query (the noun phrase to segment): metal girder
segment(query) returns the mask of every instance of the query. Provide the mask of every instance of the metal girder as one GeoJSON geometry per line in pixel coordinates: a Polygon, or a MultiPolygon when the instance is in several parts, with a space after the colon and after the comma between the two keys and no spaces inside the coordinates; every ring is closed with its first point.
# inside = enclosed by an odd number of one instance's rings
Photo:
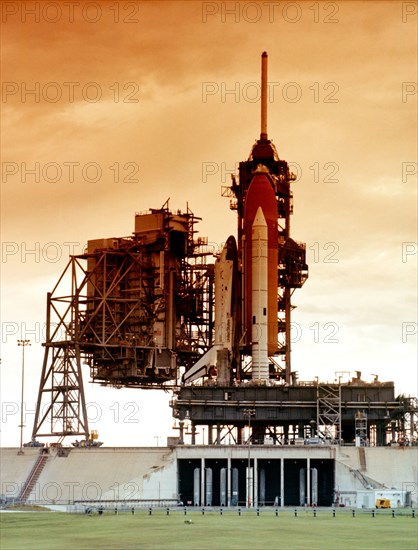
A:
{"type": "Polygon", "coordinates": [[[33,441],[38,436],[51,436],[83,435],[88,439],[89,433],[87,412],[84,394],[80,352],[79,347],[70,345],[52,346],[47,345],[45,352],[32,437],[33,441]]]}
{"type": "Polygon", "coordinates": [[[212,254],[201,249],[206,243],[205,239],[194,240],[196,217],[190,212],[173,214],[165,207],[140,218],[134,236],[89,241],[85,254],[72,256],[47,299],[47,330],[44,359],[39,390],[33,437],[44,436],[89,435],[81,367],[82,362],[89,366],[93,382],[118,387],[155,388],[162,389],[177,388],[179,384],[179,366],[190,366],[213,342],[213,300],[214,268],[207,260],[212,254]],[[156,219],[160,224],[156,229],[152,224],[156,219]]]}
{"type": "Polygon", "coordinates": [[[326,439],[330,439],[340,441],[341,437],[341,385],[317,385],[317,431],[319,435],[326,439]]]}

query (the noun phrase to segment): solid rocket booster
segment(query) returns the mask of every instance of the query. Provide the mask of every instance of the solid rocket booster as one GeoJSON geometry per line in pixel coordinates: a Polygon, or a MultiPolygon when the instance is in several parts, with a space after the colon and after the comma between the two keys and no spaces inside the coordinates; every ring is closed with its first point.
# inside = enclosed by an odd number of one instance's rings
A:
{"type": "MultiPolygon", "coordinates": [[[[260,318],[259,305],[254,306],[253,301],[259,302],[260,285],[265,283],[264,277],[267,279],[266,289],[267,295],[267,304],[263,303],[263,311],[266,307],[267,326],[263,325],[263,330],[256,328],[261,333],[267,330],[267,353],[263,347],[264,360],[261,367],[262,379],[268,379],[268,373],[265,369],[265,361],[277,352],[278,314],[278,294],[277,289],[278,267],[278,244],[277,203],[273,182],[266,167],[260,165],[255,172],[248,189],[244,206],[244,215],[243,224],[244,232],[243,253],[244,275],[244,289],[243,298],[245,330],[247,345],[254,340],[253,325],[258,325],[260,318]],[[261,284],[255,265],[260,262],[259,253],[266,245],[267,249],[267,273],[263,277],[263,281],[261,284]],[[257,216],[257,224],[263,224],[262,214],[266,228],[262,230],[260,225],[254,225],[257,216]],[[267,230],[267,238],[265,242],[263,235],[267,230]],[[254,238],[258,239],[256,244],[252,242],[254,238]]],[[[253,356],[253,369],[258,369],[253,356]]],[[[253,377],[259,377],[258,371],[253,377]]],[[[252,354],[257,349],[253,347],[252,354]]],[[[258,358],[256,363],[261,364],[258,358]]],[[[262,334],[263,339],[266,334],[262,334]]],[[[265,262],[264,258],[261,263],[265,262]]]]}
{"type": "Polygon", "coordinates": [[[268,300],[268,232],[267,223],[261,207],[258,207],[252,226],[251,268],[252,272],[252,287],[251,291],[252,299],[252,379],[263,380],[268,380],[269,376],[268,343],[268,324],[267,320],[268,300]]]}

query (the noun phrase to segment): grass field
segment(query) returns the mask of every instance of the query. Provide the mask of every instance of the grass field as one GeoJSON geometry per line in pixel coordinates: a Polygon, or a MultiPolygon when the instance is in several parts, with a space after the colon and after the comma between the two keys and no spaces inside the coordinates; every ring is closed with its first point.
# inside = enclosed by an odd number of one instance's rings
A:
{"type": "Polygon", "coordinates": [[[263,509],[258,517],[255,511],[243,510],[240,517],[236,511],[224,511],[222,517],[218,511],[206,511],[204,516],[196,509],[185,516],[181,510],[171,511],[169,517],[164,510],[156,511],[150,517],[147,510],[136,511],[135,516],[127,512],[116,514],[106,511],[102,516],[53,512],[0,513],[1,529],[0,549],[5,550],[52,550],[75,549],[79,550],[110,549],[122,550],[139,549],[180,550],[274,550],[278,549],[331,550],[401,550],[418,549],[418,521],[409,515],[398,515],[393,519],[390,511],[380,512],[373,518],[370,513],[358,511],[356,517],[352,517],[351,511],[338,511],[334,518],[331,510],[319,510],[316,518],[311,510],[298,512],[297,518],[292,510],[280,511],[278,518],[273,510],[263,509]],[[184,522],[191,519],[191,525],[184,522]]]}

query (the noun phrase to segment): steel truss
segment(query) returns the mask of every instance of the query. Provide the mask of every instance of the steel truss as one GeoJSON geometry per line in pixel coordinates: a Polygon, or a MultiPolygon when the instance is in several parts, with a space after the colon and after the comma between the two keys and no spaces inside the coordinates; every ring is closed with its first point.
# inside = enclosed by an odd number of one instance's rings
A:
{"type": "Polygon", "coordinates": [[[400,410],[398,414],[391,424],[392,440],[397,442],[401,445],[418,445],[418,398],[416,397],[402,395],[398,398],[400,402],[400,410]]]}
{"type": "Polygon", "coordinates": [[[341,439],[341,385],[317,385],[317,434],[325,440],[330,440],[339,442],[341,439]]]}
{"type": "Polygon", "coordinates": [[[85,285],[85,271],[77,257],[72,257],[54,288],[52,292],[47,294],[47,313],[45,350],[32,435],[33,441],[38,436],[57,436],[61,439],[68,435],[83,435],[88,439],[89,431],[81,365],[82,361],[82,353],[78,337],[82,313],[79,307],[79,297],[85,285]],[[70,278],[69,293],[66,284],[68,274],[70,278]],[[63,285],[67,293],[60,295],[63,285]]]}
{"type": "Polygon", "coordinates": [[[175,216],[174,228],[184,223],[177,232],[171,230],[170,223],[174,216],[165,207],[156,213],[162,215],[164,223],[162,233],[156,238],[147,242],[143,235],[114,239],[102,239],[102,245],[97,241],[82,255],[72,256],[54,288],[47,296],[47,336],[32,439],[38,436],[53,436],[84,435],[88,440],[89,432],[81,364],[88,364],[93,382],[116,387],[158,388],[178,388],[180,378],[179,367],[189,367],[213,342],[213,265],[208,262],[209,254],[201,253],[200,248],[204,241],[194,241],[194,225],[197,220],[191,212],[175,216]]]}

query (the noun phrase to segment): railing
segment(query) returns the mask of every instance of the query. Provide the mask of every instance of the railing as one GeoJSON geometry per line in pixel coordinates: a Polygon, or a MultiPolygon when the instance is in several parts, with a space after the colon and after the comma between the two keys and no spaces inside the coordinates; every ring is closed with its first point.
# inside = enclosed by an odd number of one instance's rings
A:
{"type": "Polygon", "coordinates": [[[44,453],[42,450],[35,463],[19,495],[18,500],[24,503],[28,498],[46,463],[48,459],[49,455],[44,453]]]}

